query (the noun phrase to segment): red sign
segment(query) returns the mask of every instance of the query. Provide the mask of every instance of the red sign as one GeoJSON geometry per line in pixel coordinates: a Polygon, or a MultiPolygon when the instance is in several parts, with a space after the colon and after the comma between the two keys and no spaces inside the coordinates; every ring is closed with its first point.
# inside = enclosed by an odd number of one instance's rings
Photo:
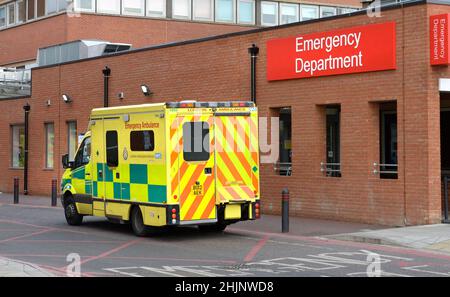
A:
{"type": "Polygon", "coordinates": [[[449,14],[442,14],[438,15],[430,16],[430,61],[431,65],[445,65],[450,64],[449,56],[448,51],[449,39],[449,14]]]}
{"type": "Polygon", "coordinates": [[[319,33],[300,35],[293,37],[270,40],[267,43],[267,77],[269,81],[323,76],[384,70],[396,69],[396,39],[395,22],[381,23],[343,29],[319,33]]]}

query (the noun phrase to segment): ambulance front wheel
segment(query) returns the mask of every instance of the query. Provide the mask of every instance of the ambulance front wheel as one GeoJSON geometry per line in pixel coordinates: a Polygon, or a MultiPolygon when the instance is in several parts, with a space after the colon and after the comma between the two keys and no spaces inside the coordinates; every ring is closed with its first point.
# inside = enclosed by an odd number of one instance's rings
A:
{"type": "Polygon", "coordinates": [[[83,216],[78,213],[75,203],[71,198],[67,203],[65,203],[64,211],[65,213],[65,217],[68,224],[73,226],[77,226],[81,224],[83,219],[83,216]]]}

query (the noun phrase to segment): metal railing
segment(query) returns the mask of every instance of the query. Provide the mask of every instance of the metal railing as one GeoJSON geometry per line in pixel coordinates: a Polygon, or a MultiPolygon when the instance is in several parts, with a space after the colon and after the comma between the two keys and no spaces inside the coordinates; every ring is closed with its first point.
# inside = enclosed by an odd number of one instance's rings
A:
{"type": "Polygon", "coordinates": [[[373,162],[373,169],[372,171],[374,175],[381,174],[398,174],[398,164],[386,164],[373,162]]]}
{"type": "Polygon", "coordinates": [[[340,176],[341,172],[341,163],[331,163],[321,162],[320,165],[320,171],[324,173],[327,176],[340,176]]]}
{"type": "Polygon", "coordinates": [[[278,163],[274,163],[274,171],[277,172],[278,175],[287,176],[291,176],[292,174],[292,163],[282,162],[276,162],[278,163]]]}

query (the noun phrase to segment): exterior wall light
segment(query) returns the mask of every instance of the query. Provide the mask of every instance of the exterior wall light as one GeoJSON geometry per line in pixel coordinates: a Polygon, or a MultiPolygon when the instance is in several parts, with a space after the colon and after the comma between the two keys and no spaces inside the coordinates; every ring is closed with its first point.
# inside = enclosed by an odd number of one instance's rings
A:
{"type": "Polygon", "coordinates": [[[69,103],[73,101],[72,100],[67,94],[63,94],[62,97],[62,98],[65,103],[69,103]]]}
{"type": "Polygon", "coordinates": [[[141,88],[142,92],[145,96],[149,96],[153,93],[152,92],[148,86],[146,85],[141,85],[141,88]]]}

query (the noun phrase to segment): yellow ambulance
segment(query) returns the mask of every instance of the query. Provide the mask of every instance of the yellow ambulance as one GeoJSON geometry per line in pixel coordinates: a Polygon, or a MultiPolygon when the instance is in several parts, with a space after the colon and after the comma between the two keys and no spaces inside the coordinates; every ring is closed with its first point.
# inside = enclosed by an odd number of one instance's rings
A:
{"type": "Polygon", "coordinates": [[[62,202],[67,223],[71,225],[81,225],[84,216],[104,217],[113,222],[130,223],[135,234],[143,236],[164,226],[197,225],[203,231],[223,231],[227,225],[241,221],[258,219],[260,214],[259,156],[258,143],[258,116],[257,109],[253,102],[205,102],[183,101],[175,102],[93,109],[91,113],[88,130],[85,134],[72,162],[66,154],[62,159],[65,170],[61,182],[62,202]]]}

